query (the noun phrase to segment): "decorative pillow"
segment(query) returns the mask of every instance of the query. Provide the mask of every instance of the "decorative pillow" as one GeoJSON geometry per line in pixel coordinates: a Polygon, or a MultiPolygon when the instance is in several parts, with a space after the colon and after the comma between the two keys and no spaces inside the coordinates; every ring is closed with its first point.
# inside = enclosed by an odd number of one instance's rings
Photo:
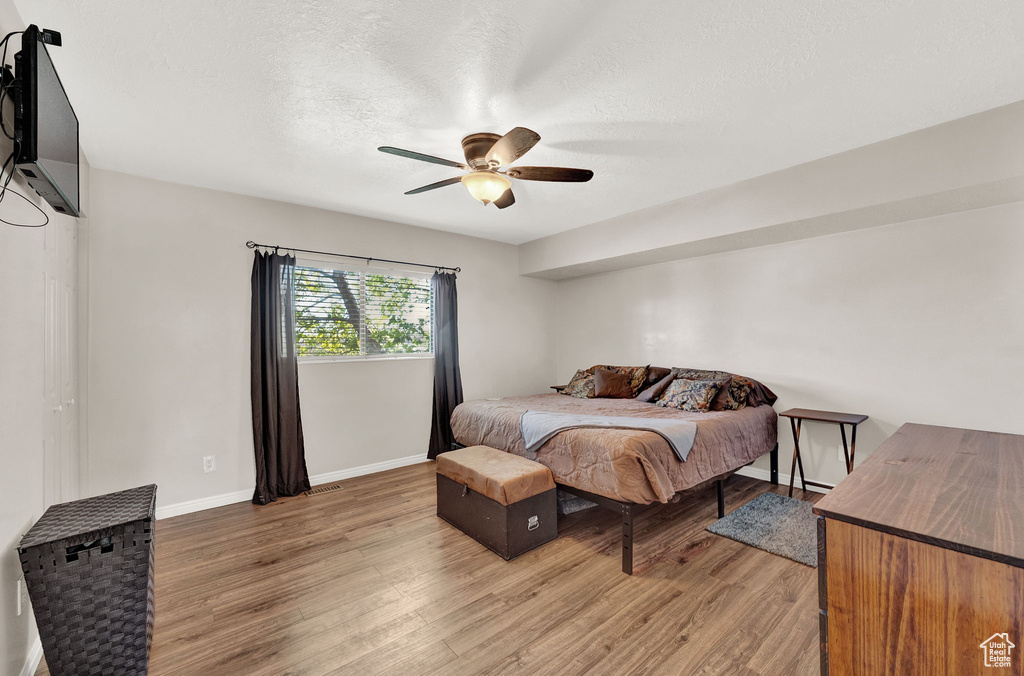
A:
{"type": "Polygon", "coordinates": [[[653,384],[649,386],[638,394],[636,400],[644,402],[655,402],[664,392],[675,378],[676,374],[675,371],[669,370],[667,374],[653,384]]]}
{"type": "Polygon", "coordinates": [[[762,403],[774,403],[775,397],[772,392],[752,379],[722,371],[699,369],[677,368],[677,377],[698,380],[722,380],[729,379],[728,387],[723,386],[712,405],[712,410],[739,410],[747,406],[756,406],[762,403]],[[758,400],[758,387],[762,388],[766,395],[763,400],[758,400]]]}
{"type": "Polygon", "coordinates": [[[578,370],[568,384],[562,393],[571,396],[579,398],[592,398],[595,396],[594,375],[582,370],[578,370]]]}
{"type": "Polygon", "coordinates": [[[597,369],[593,375],[595,397],[602,398],[632,398],[634,394],[631,387],[630,378],[630,374],[619,371],[614,371],[607,369],[597,369]]]}
{"type": "Polygon", "coordinates": [[[694,380],[724,380],[732,377],[733,374],[723,371],[674,367],[678,378],[682,378],[694,380]]]}
{"type": "Polygon", "coordinates": [[[757,406],[765,404],[772,405],[777,401],[777,395],[763,384],[753,379],[739,375],[733,377],[745,383],[750,387],[747,403],[748,406],[757,406]]]}
{"type": "Polygon", "coordinates": [[[649,366],[634,367],[624,366],[596,365],[587,370],[587,374],[592,374],[600,369],[626,373],[630,376],[631,397],[635,397],[643,387],[647,378],[649,366]]]}
{"type": "Polygon", "coordinates": [[[688,412],[706,412],[711,409],[711,405],[720,388],[724,385],[725,381],[721,380],[694,380],[682,378],[673,380],[656,404],[660,406],[677,408],[688,412]]]}
{"type": "Polygon", "coordinates": [[[664,367],[649,366],[645,387],[648,387],[655,384],[671,373],[673,369],[664,367]]]}
{"type": "Polygon", "coordinates": [[[751,388],[748,382],[744,379],[739,377],[734,376],[729,379],[727,384],[720,388],[719,392],[712,405],[712,410],[718,411],[729,410],[740,410],[746,407],[751,388]]]}

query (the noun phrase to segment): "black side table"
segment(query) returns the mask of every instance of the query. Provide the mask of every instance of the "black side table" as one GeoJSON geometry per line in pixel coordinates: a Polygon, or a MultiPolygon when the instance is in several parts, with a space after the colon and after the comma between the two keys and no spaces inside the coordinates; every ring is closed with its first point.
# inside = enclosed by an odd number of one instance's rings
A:
{"type": "Polygon", "coordinates": [[[848,474],[852,471],[855,457],[856,435],[858,425],[868,419],[868,415],[797,408],[792,408],[778,415],[790,418],[794,441],[794,449],[789,488],[789,496],[792,497],[797,467],[799,467],[802,488],[806,491],[808,485],[826,488],[831,486],[805,480],[799,445],[799,441],[802,421],[806,420],[830,423],[839,425],[842,439],[846,469],[848,474]],[[845,424],[851,425],[852,431],[851,442],[848,447],[845,424]]]}

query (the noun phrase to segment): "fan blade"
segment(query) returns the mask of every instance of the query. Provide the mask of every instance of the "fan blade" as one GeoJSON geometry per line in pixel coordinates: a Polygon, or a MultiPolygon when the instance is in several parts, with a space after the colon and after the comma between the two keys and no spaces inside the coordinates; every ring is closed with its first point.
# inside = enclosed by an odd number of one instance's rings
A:
{"type": "Polygon", "coordinates": [[[514,178],[525,180],[564,182],[587,182],[593,177],[593,171],[584,169],[551,167],[516,167],[508,170],[507,175],[514,178]]]}
{"type": "Polygon", "coordinates": [[[513,205],[516,201],[511,188],[508,188],[498,199],[493,202],[494,205],[500,209],[503,209],[513,205]]]}
{"type": "Polygon", "coordinates": [[[454,177],[423,186],[406,192],[404,194],[409,195],[416,194],[461,182],[461,177],[454,177]]]}
{"type": "Polygon", "coordinates": [[[424,154],[388,146],[383,146],[378,148],[379,151],[399,156],[431,163],[463,169],[468,169],[467,165],[429,155],[424,154]]]}
{"type": "Polygon", "coordinates": [[[494,143],[485,158],[489,163],[497,162],[498,166],[505,166],[511,163],[529,151],[540,139],[539,134],[526,128],[516,127],[494,143]]]}

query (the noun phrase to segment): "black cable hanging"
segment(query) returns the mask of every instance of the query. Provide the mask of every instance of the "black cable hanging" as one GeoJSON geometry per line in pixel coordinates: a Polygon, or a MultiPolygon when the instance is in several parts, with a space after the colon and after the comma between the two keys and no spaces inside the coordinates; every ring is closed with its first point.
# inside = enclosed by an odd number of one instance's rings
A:
{"type": "Polygon", "coordinates": [[[273,249],[275,253],[282,249],[287,251],[308,253],[318,255],[351,258],[365,261],[368,264],[373,261],[434,269],[438,271],[449,270],[456,273],[461,272],[461,267],[455,267],[426,264],[371,257],[303,249],[274,245],[259,244],[250,240],[246,242],[247,248],[253,249],[260,248],[269,250],[273,249]]]}
{"type": "MultiPolygon", "coordinates": [[[[19,142],[8,130],[4,122],[2,111],[3,101],[8,96],[7,91],[17,85],[13,82],[0,83],[0,129],[5,137],[14,141],[12,150],[0,169],[0,202],[2,202],[7,193],[12,193],[26,202],[44,216],[43,222],[38,224],[31,224],[17,223],[0,218],[0,223],[16,227],[31,228],[43,227],[49,223],[49,215],[25,195],[9,187],[16,168],[16,160],[19,142]],[[4,179],[4,173],[8,172],[8,164],[10,164],[9,172],[4,179]]],[[[9,41],[12,36],[24,33],[24,31],[14,31],[6,35],[0,42],[3,49],[0,58],[0,70],[5,69],[9,41]]]]}

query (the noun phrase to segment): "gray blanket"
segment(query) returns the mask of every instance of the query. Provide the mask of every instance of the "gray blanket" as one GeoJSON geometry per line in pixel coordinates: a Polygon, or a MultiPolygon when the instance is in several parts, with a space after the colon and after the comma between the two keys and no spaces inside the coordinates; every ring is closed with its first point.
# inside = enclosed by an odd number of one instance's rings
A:
{"type": "Polygon", "coordinates": [[[527,410],[520,418],[520,427],[525,448],[532,456],[546,442],[561,431],[580,428],[608,428],[641,430],[657,433],[665,439],[679,460],[685,462],[694,442],[697,429],[696,423],[688,420],[632,417],[618,417],[594,415],[584,415],[527,410]]]}

